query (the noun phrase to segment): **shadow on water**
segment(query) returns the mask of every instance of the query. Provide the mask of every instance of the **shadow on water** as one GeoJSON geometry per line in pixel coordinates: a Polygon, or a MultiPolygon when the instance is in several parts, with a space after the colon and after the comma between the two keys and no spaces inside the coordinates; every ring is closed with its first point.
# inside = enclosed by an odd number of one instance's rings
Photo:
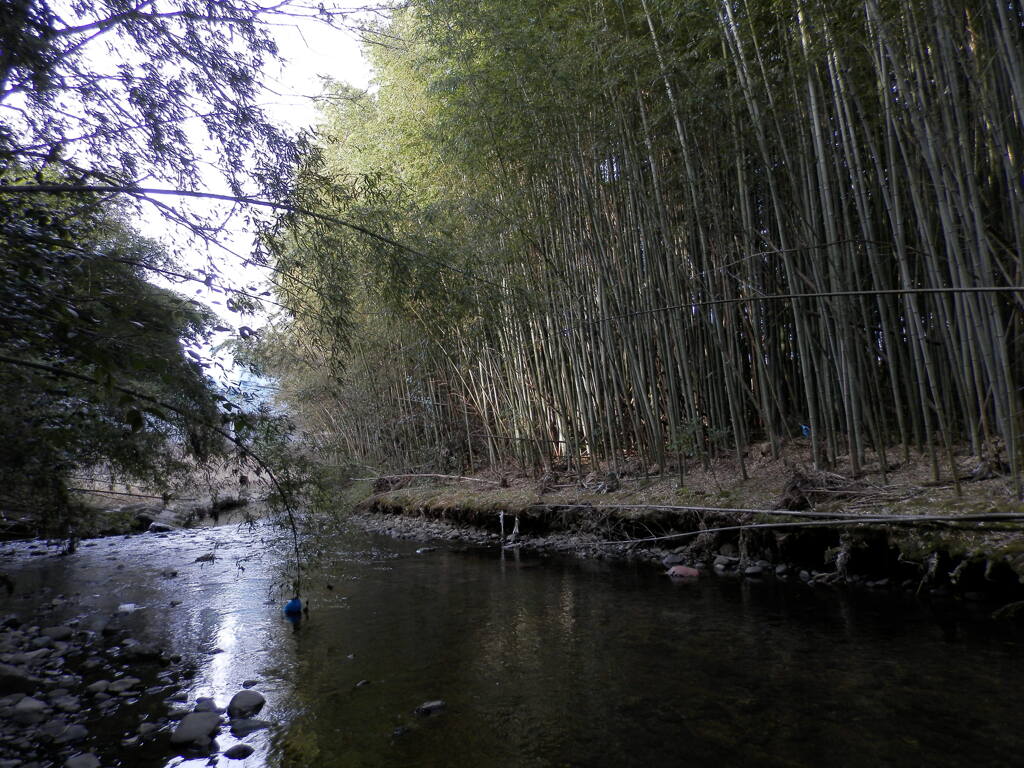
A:
{"type": "MultiPolygon", "coordinates": [[[[416,554],[416,544],[348,533],[337,540],[332,561],[308,580],[309,617],[293,624],[284,620],[271,557],[257,557],[260,536],[223,528],[166,537],[103,541],[61,561],[18,553],[20,587],[79,596],[54,611],[83,616],[104,614],[129,601],[146,607],[129,617],[136,632],[155,635],[195,665],[196,675],[184,687],[190,698],[213,696],[221,706],[249,678],[269,700],[262,716],[282,726],[243,739],[258,749],[248,760],[167,758],[166,747],[133,754],[119,749],[120,765],[338,766],[648,766],[668,761],[699,765],[842,766],[1019,764],[1023,741],[1016,723],[1024,702],[1020,639],[1008,631],[903,597],[711,578],[678,584],[654,572],[594,562],[532,559],[513,553],[445,550],[416,554]],[[416,707],[438,699],[446,704],[431,715],[415,715],[416,707]],[[202,565],[193,559],[216,545],[217,560],[202,565]]],[[[218,744],[224,750],[236,741],[227,735],[218,744]]]]}

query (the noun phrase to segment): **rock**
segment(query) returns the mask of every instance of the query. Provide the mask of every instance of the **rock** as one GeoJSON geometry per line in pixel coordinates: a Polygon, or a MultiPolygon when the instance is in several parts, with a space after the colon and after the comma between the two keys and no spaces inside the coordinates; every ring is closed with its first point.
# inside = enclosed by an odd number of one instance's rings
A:
{"type": "Polygon", "coordinates": [[[237,744],[224,752],[223,756],[229,759],[244,759],[251,755],[255,751],[254,748],[247,744],[237,744]]]}
{"type": "Polygon", "coordinates": [[[193,711],[198,712],[221,712],[222,710],[218,708],[214,699],[209,697],[198,697],[193,711]]]}
{"type": "Polygon", "coordinates": [[[216,557],[214,553],[210,552],[195,558],[194,562],[200,563],[211,562],[215,561],[216,557]]]}
{"type": "Polygon", "coordinates": [[[232,720],[230,724],[231,732],[236,738],[242,738],[256,731],[271,727],[271,722],[257,719],[241,718],[232,720]]]}
{"type": "Polygon", "coordinates": [[[685,565],[674,565],[667,571],[667,575],[674,578],[698,578],[700,574],[699,570],[685,565]]]}
{"type": "Polygon", "coordinates": [[[53,699],[53,704],[63,712],[70,713],[77,713],[81,708],[81,704],[78,698],[70,695],[64,695],[53,699]]]}
{"type": "Polygon", "coordinates": [[[128,676],[117,680],[109,684],[107,690],[114,693],[123,693],[137,686],[141,683],[140,679],[128,676]]]}
{"type": "Polygon", "coordinates": [[[220,714],[214,712],[194,712],[185,716],[178,724],[170,739],[172,744],[191,744],[208,745],[212,739],[212,735],[219,729],[221,722],[220,714]]]}
{"type": "Polygon", "coordinates": [[[719,548],[719,553],[724,556],[729,557],[735,557],[737,553],[735,544],[730,543],[724,543],[719,548]]]}
{"type": "Polygon", "coordinates": [[[431,552],[436,551],[436,547],[421,547],[416,550],[416,554],[425,554],[431,552]]]}
{"type": "Polygon", "coordinates": [[[775,571],[776,576],[781,577],[786,576],[789,570],[787,564],[780,564],[776,566],[775,571]]]}
{"type": "Polygon", "coordinates": [[[99,768],[101,764],[98,758],[94,755],[90,753],[79,753],[67,759],[64,764],[64,768],[99,768]]]}
{"type": "Polygon", "coordinates": [[[715,570],[723,570],[731,567],[736,561],[736,559],[723,555],[719,555],[714,559],[713,563],[715,570]]]}
{"type": "Polygon", "coordinates": [[[160,649],[151,644],[133,641],[126,641],[123,654],[126,659],[134,661],[154,661],[159,660],[161,653],[160,649]]]}
{"type": "Polygon", "coordinates": [[[57,744],[64,744],[82,740],[88,737],[89,733],[88,729],[84,726],[76,723],[67,726],[58,736],[55,740],[57,744]]]}
{"type": "Polygon", "coordinates": [[[37,681],[22,668],[6,664],[0,664],[0,693],[4,694],[15,693],[31,693],[35,691],[37,686],[37,681]]]}
{"type": "Polygon", "coordinates": [[[166,523],[157,521],[152,521],[148,527],[148,531],[152,533],[166,533],[174,530],[174,527],[166,523]]]}
{"type": "Polygon", "coordinates": [[[265,698],[257,692],[252,690],[242,690],[235,694],[229,702],[227,710],[229,718],[233,720],[239,718],[248,718],[258,714],[265,704],[265,698]]]}
{"type": "Polygon", "coordinates": [[[765,570],[761,565],[756,564],[747,567],[744,571],[744,575],[750,577],[759,576],[763,574],[765,570]]]}
{"type": "Polygon", "coordinates": [[[68,723],[64,720],[60,718],[55,718],[42,725],[39,729],[39,733],[51,739],[55,739],[67,729],[68,723]]]}
{"type": "Polygon", "coordinates": [[[802,582],[809,582],[811,579],[811,574],[806,570],[801,570],[799,573],[799,577],[802,582]]]}
{"type": "Polygon", "coordinates": [[[137,730],[138,736],[144,737],[148,735],[157,730],[157,725],[153,723],[149,722],[145,722],[140,724],[137,730]]]}
{"type": "Polygon", "coordinates": [[[422,716],[427,716],[439,713],[446,707],[446,703],[442,700],[431,700],[419,705],[414,711],[415,714],[422,716]]]}
{"type": "Polygon", "coordinates": [[[73,635],[73,630],[67,626],[55,626],[43,628],[40,633],[40,634],[47,637],[55,641],[63,641],[68,639],[73,635]]]}
{"type": "Polygon", "coordinates": [[[104,693],[110,687],[110,682],[106,680],[98,680],[86,687],[86,691],[93,693],[104,693]]]}
{"type": "Polygon", "coordinates": [[[41,700],[28,696],[21,699],[14,707],[15,714],[20,713],[37,712],[41,713],[47,709],[47,704],[41,700]]]}
{"type": "Polygon", "coordinates": [[[661,559],[661,564],[667,568],[684,563],[686,559],[684,555],[676,553],[667,555],[661,559]]]}
{"type": "Polygon", "coordinates": [[[256,679],[250,679],[242,682],[242,688],[247,689],[251,688],[259,684],[260,681],[256,679]]]}

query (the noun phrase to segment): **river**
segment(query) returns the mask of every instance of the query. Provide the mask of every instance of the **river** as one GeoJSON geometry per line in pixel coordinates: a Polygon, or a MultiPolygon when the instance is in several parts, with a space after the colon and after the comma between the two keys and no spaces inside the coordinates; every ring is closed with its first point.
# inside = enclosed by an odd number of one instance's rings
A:
{"type": "MultiPolygon", "coordinates": [[[[153,639],[194,663],[196,673],[185,689],[191,699],[211,695],[221,706],[250,678],[268,702],[261,716],[279,725],[245,738],[257,751],[245,760],[218,759],[222,766],[396,767],[401,766],[742,766],[1021,765],[1024,740],[1018,721],[1024,706],[1024,638],[1018,629],[983,620],[990,607],[936,606],[905,596],[712,578],[681,584],[645,568],[567,559],[539,559],[491,550],[459,550],[448,545],[418,554],[424,543],[395,541],[352,530],[338,536],[305,587],[311,614],[296,627],[283,619],[276,539],[264,531],[229,526],[89,541],[73,556],[56,558],[34,543],[5,544],[0,554],[0,568],[17,578],[17,590],[0,608],[29,617],[43,609],[45,622],[79,619],[83,626],[119,610],[134,635],[153,639]],[[414,714],[417,705],[443,699],[444,708],[429,717],[414,714]],[[194,561],[212,551],[213,562],[194,561]]],[[[106,766],[210,766],[211,760],[177,756],[159,739],[142,748],[120,747],[116,727],[97,750],[106,766]]],[[[163,701],[135,703],[142,719],[163,701]]],[[[224,734],[218,744],[224,750],[236,741],[224,734]]]]}

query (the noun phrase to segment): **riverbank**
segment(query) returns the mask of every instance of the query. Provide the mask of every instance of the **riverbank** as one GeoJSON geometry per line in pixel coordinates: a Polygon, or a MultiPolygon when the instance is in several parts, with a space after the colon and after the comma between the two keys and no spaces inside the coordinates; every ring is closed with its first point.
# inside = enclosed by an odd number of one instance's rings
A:
{"type": "Polygon", "coordinates": [[[0,766],[90,768],[109,765],[138,766],[163,765],[176,756],[205,759],[213,753],[240,758],[269,749],[269,732],[280,713],[274,703],[286,681],[271,679],[259,665],[259,649],[265,642],[255,632],[289,633],[280,614],[272,552],[275,533],[236,524],[86,540],[74,554],[60,554],[60,549],[35,540],[0,544],[0,571],[10,587],[0,602],[0,766]],[[269,715],[259,711],[269,698],[269,715]]]}
{"type": "Polygon", "coordinates": [[[517,476],[448,479],[395,476],[355,488],[355,520],[368,530],[400,537],[452,539],[589,558],[634,561],[692,576],[695,571],[744,578],[796,580],[815,586],[848,584],[978,600],[1012,602],[1024,599],[1024,519],[1024,509],[1007,479],[980,471],[970,457],[963,457],[960,482],[932,482],[925,457],[913,457],[882,472],[877,464],[857,477],[840,464],[828,472],[814,471],[796,461],[801,445],[776,459],[764,453],[746,462],[746,479],[729,459],[688,470],[682,487],[678,479],[638,472],[594,472],[584,478],[548,473],[540,478],[517,476]]]}

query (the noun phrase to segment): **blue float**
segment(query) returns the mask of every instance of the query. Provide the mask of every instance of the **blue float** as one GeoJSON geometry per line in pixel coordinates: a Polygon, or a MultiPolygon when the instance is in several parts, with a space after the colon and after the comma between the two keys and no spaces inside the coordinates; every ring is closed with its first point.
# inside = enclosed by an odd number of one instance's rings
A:
{"type": "Polygon", "coordinates": [[[297,596],[284,605],[283,611],[286,616],[294,616],[301,615],[302,609],[302,602],[297,596]]]}

